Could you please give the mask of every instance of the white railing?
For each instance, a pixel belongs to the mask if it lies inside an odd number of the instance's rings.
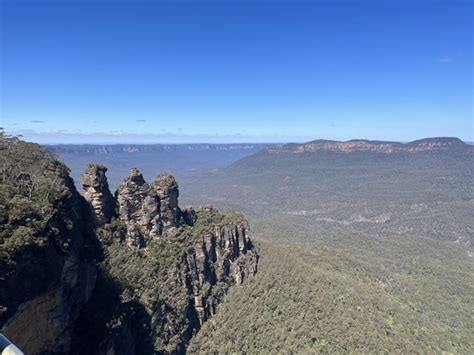
[[[0,332],[0,347],[1,355],[24,355],[24,353],[17,347],[7,338],[2,334]]]

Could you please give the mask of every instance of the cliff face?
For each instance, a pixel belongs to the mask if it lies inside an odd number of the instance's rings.
[[[13,138],[0,137],[0,157],[2,167],[0,174],[0,330],[28,355],[43,352],[66,352],[70,351],[71,326],[75,321],[82,306],[88,302],[95,286],[96,272],[95,260],[98,250],[88,206],[75,189],[66,167],[40,146],[23,142]]]
[[[132,169],[131,173],[117,189],[116,195],[118,211],[118,217],[126,226],[127,232],[125,238],[126,242],[129,246],[140,247],[144,247],[151,239],[156,238],[161,234],[162,226],[159,216],[160,202],[158,196],[150,185],[145,182],[141,173],[136,169]]]
[[[128,344],[135,344],[137,352],[162,352],[181,353],[193,334],[215,311],[217,305],[230,286],[241,283],[245,278],[254,274],[257,268],[257,255],[249,238],[247,221],[239,214],[222,214],[210,206],[195,211],[190,208],[181,210],[178,205],[179,191],[177,181],[170,175],[161,173],[153,183],[146,183],[138,169],[132,169],[131,173],[118,188],[115,195],[117,200],[117,213],[110,223],[102,224],[97,232],[103,243],[107,257],[101,265],[102,274],[106,274],[120,285],[115,291],[114,297],[121,299],[118,306],[109,310],[104,319],[97,322],[85,315],[83,320],[90,324],[89,332],[104,334],[99,351],[122,353],[124,336],[130,338]],[[96,344],[82,344],[77,353],[97,351]],[[102,327],[106,324],[120,323],[113,332]],[[104,296],[104,291],[95,293],[93,302],[99,302]],[[143,339],[147,339],[148,349],[143,348]],[[142,324],[140,332],[132,324]],[[78,333],[77,338],[84,338],[88,335]]]
[[[84,190],[84,196],[91,206],[98,223],[101,224],[109,222],[114,213],[115,207],[115,200],[110,192],[108,183],[105,174],[107,170],[105,166],[93,164],[90,164],[81,176],[80,183]]]
[[[344,142],[325,140],[317,140],[302,144],[290,144],[280,147],[272,148],[272,146],[266,150],[273,153],[283,152],[300,153],[307,152],[328,151],[348,153],[355,152],[369,152],[390,154],[393,153],[416,153],[430,151],[441,151],[455,149],[459,149],[472,150],[472,148],[457,138],[439,137],[441,138],[428,138],[404,144],[396,142],[373,141],[367,140],[352,140]]]
[[[0,140],[0,314],[0,330],[26,353],[105,353],[121,354],[146,353],[183,353],[188,340],[213,313],[228,288],[256,272],[257,255],[249,238],[247,223],[241,215],[220,213],[210,206],[195,211],[191,208],[180,209],[178,205],[179,187],[172,175],[162,174],[152,183],[146,183],[139,171],[134,168],[117,190],[115,197],[109,192],[105,166],[90,164],[82,177],[83,197],[77,192],[65,166],[57,161],[53,155],[39,146],[1,135]]]
[[[123,153],[132,154],[144,152],[151,152],[155,153],[159,152],[180,151],[237,151],[242,150],[257,151],[263,146],[260,144],[198,144],[182,144],[178,145],[174,144],[118,144],[96,145],[92,144],[78,145],[77,144],[67,145],[62,144],[47,146],[50,151],[60,154],[72,154],[76,155],[85,154],[106,154]]]
[[[160,210],[161,218],[164,230],[167,233],[173,233],[174,229],[178,227],[180,223],[179,219],[180,215],[180,210],[178,206],[178,200],[179,194],[178,185],[174,177],[168,174],[160,174],[153,185],[155,191],[160,199]]]
[[[187,257],[188,276],[190,280],[189,293],[193,295],[193,306],[200,325],[214,313],[219,299],[210,293],[212,286],[230,280],[236,284],[241,284],[245,277],[253,275],[257,270],[257,257],[253,250],[252,244],[247,235],[247,225],[245,221],[237,218],[214,226],[210,232],[203,235],[197,239]],[[198,211],[198,217],[205,218],[210,215],[219,215],[219,212],[211,207],[204,207]]]

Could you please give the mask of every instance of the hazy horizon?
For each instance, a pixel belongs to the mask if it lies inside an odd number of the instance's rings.
[[[474,189],[473,0],[0,0],[0,353],[29,354],[334,354],[474,354]]]
[[[118,140],[113,135],[109,136],[110,140],[102,140],[98,139],[88,140],[81,135],[69,135],[66,140],[61,140],[61,135],[51,135],[54,139],[48,140],[48,134],[43,137],[37,137],[19,133],[22,139],[31,142],[46,145],[137,145],[199,145],[203,144],[216,145],[233,145],[231,144],[241,145],[250,144],[248,145],[283,144],[295,143],[299,144],[317,140],[324,140],[341,142],[345,142],[353,140],[362,140],[406,143],[428,138],[457,138],[468,144],[474,144],[474,141],[464,140],[458,137],[439,136],[433,137],[421,137],[411,140],[387,140],[375,138],[358,137],[354,137],[346,139],[336,139],[324,137],[320,137],[292,139],[272,140],[268,138],[259,140],[256,139],[228,140],[224,137],[219,137],[219,140],[179,140],[183,137],[175,137],[177,140],[163,140],[153,139],[152,136],[145,136],[145,138],[132,137],[128,136],[127,139]],[[9,131],[5,133],[11,134]]]
[[[454,136],[466,141],[474,141],[472,109],[472,3],[468,1],[277,1],[183,2],[157,1],[39,2],[6,0],[0,4],[2,40],[0,125],[9,133],[22,134],[25,139],[41,143],[148,142],[300,142],[320,138],[339,140],[358,138],[397,141],[411,141],[421,137]]]

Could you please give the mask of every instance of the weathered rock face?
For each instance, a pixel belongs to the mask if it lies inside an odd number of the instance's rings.
[[[84,190],[83,196],[91,205],[96,218],[97,223],[100,224],[108,223],[115,212],[115,200],[110,192],[108,183],[106,177],[107,168],[103,165],[89,164],[85,172],[81,176],[80,182]]]
[[[0,143],[10,146],[7,152],[0,149],[0,157],[10,169],[11,173],[5,174],[6,170],[0,172],[9,177],[3,183],[0,195],[0,204],[2,208],[0,228],[0,330],[21,349],[27,354],[48,353],[68,353],[70,348],[71,330],[81,307],[87,303],[95,286],[96,276],[96,260],[98,252],[93,226],[92,213],[86,201],[79,195],[67,173],[67,168],[45,152],[39,146],[18,141],[6,141]],[[37,182],[28,191],[24,190],[15,175],[20,172],[31,177]]]
[[[137,319],[131,316],[131,323],[145,324],[154,345],[153,352],[158,353],[184,353],[187,342],[216,311],[217,307],[230,287],[241,284],[246,278],[252,276],[257,270],[258,257],[247,234],[248,229],[247,222],[239,215],[222,214],[211,206],[197,210],[194,227],[182,229],[176,236],[165,236],[148,244],[145,254],[149,259],[143,257],[142,248],[127,248],[125,259],[121,259],[121,267],[126,270],[132,267],[122,260],[138,259],[142,282],[128,284],[128,294],[134,294],[146,311],[147,317],[141,316]],[[131,327],[128,331],[121,329],[120,334],[134,333]],[[133,336],[135,345],[142,340]],[[116,343],[116,338],[106,341],[111,344]],[[181,244],[183,248],[176,248],[177,244]],[[109,263],[114,264],[113,258]],[[157,252],[159,256],[155,259]]]
[[[317,140],[302,144],[290,144],[274,148],[268,148],[267,151],[274,153],[286,152],[297,153],[327,151],[347,153],[358,152],[366,152],[390,154],[393,153],[417,153],[429,151],[443,151],[455,149],[460,150],[458,149],[473,151],[474,148],[457,138],[443,137],[437,138],[428,138],[419,140],[404,144],[397,142],[374,141],[366,140],[352,140],[343,142],[327,140]]]
[[[153,185],[153,187],[160,199],[160,211],[161,219],[165,233],[170,232],[172,233],[179,225],[179,217],[180,213],[178,205],[179,190],[178,185],[174,177],[171,175],[165,173],[159,175]]]
[[[138,169],[134,168],[130,174],[118,188],[116,192],[116,196],[119,219],[123,222],[127,230],[127,234],[125,238],[127,245],[142,248],[147,246],[150,241],[161,236],[172,236],[179,233],[179,228],[184,225],[192,225],[196,217],[195,211],[191,208],[181,211],[178,205],[179,190],[178,185],[174,177],[168,174],[162,174],[158,176],[156,181],[151,184],[147,184]]]
[[[105,235],[110,245],[105,263],[107,272],[121,284],[115,297],[123,302],[119,316],[121,325],[113,334],[101,340],[109,352],[121,353],[120,348],[134,348],[123,344],[126,337],[126,344],[135,344],[135,352],[182,353],[188,341],[207,319],[215,313],[217,305],[231,286],[241,284],[243,280],[256,272],[258,257],[248,236],[248,225],[244,218],[237,214],[222,214],[210,205],[196,211],[189,207],[181,210],[178,205],[179,190],[175,178],[163,173],[151,184],[146,183],[138,169],[133,169],[116,191],[117,206],[116,219],[102,227],[100,234]],[[76,353],[97,351],[96,345],[90,344]],[[153,350],[145,350],[136,347],[148,342]],[[107,323],[115,323],[113,313]],[[133,311],[128,305],[134,303]],[[100,328],[92,333],[100,333]],[[98,299],[105,298],[99,294]],[[137,329],[143,330],[139,335]]]
[[[127,231],[125,239],[128,246],[141,247],[145,247],[150,240],[161,235],[162,225],[160,218],[160,199],[152,187],[144,179],[139,170],[134,168],[130,174],[118,188],[116,192],[118,215],[119,219],[125,224]]]
[[[195,210],[192,207],[188,206],[183,210],[181,211],[181,215],[182,219],[185,224],[190,226],[194,225],[197,219],[197,215]]]
[[[90,164],[80,180],[85,191],[83,198],[76,190],[65,166],[40,147],[13,140],[9,149],[2,149],[3,142],[0,138],[0,158],[4,163],[0,175],[4,185],[0,191],[0,330],[26,353],[117,354],[183,353],[190,338],[213,313],[228,289],[256,272],[257,255],[247,234],[247,221],[239,214],[222,214],[210,206],[195,211],[191,207],[181,210],[178,205],[178,185],[171,175],[161,174],[153,184],[147,184],[138,170],[134,169],[119,187],[114,198],[109,192],[105,166]]]
[[[64,258],[49,252],[45,257],[50,258],[59,257],[59,279],[52,284],[48,281],[49,287],[45,292],[33,297],[25,302],[20,304],[15,313],[2,325],[1,332],[14,341],[17,346],[27,354],[34,354],[44,352],[51,352],[66,353],[70,350],[71,333],[71,327],[76,320],[80,307],[86,304],[89,300],[95,285],[96,271],[95,264],[81,260],[77,255]],[[36,267],[41,265],[36,263]]]
[[[240,285],[246,277],[254,275],[257,271],[258,256],[253,249],[253,245],[247,235],[248,226],[246,221],[231,222],[214,226],[212,235],[203,235],[201,240],[195,244],[192,250],[187,257],[189,285],[194,299],[193,305],[200,325],[215,313],[216,306],[220,301],[219,297],[211,296],[209,292],[216,283],[229,282]],[[203,214],[218,213],[214,208],[208,206],[202,208],[197,212],[198,216]]]

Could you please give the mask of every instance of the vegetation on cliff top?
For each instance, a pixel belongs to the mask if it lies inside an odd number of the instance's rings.
[[[47,322],[48,317],[53,313],[60,319],[45,341],[57,341],[63,343],[57,336],[62,332],[62,327],[68,328],[67,319],[74,319],[77,308],[87,300],[87,290],[80,289],[95,276],[93,267],[98,250],[93,231],[93,223],[87,205],[77,192],[69,176],[67,167],[56,160],[55,156],[39,145],[25,142],[16,137],[9,136],[0,131],[0,327],[8,336],[17,335],[8,326],[4,327],[7,321],[12,320],[19,306],[45,294],[56,294],[55,302],[50,302],[44,311],[27,315],[33,319],[37,317],[38,322]],[[32,328],[26,329],[18,337],[30,338],[26,351],[33,349],[36,345],[46,351],[48,344],[39,344]],[[67,301],[63,300],[62,296],[67,297]]]
[[[194,353],[375,353],[383,352],[418,353],[453,353],[468,354],[474,352],[474,340],[471,316],[474,272],[472,263],[459,246],[453,246],[446,242],[408,236],[374,237],[366,235],[341,232],[326,236],[312,235],[313,241],[303,242],[308,237],[292,229],[293,242],[277,243],[268,235],[257,243],[260,255],[259,272],[241,287],[231,289],[214,317],[209,320],[191,341],[188,351]]]
[[[48,322],[49,317],[61,316],[61,327],[67,328],[68,335],[63,337],[61,350],[54,343],[31,345],[30,351],[63,351],[76,354],[115,350],[125,353],[183,352],[185,344],[210,314],[200,314],[201,303],[214,309],[215,305],[236,281],[230,273],[230,263],[222,277],[211,271],[218,267],[212,257],[202,257],[204,244],[212,246],[217,227],[236,234],[236,226],[246,226],[246,221],[242,215],[235,213],[221,214],[210,206],[197,211],[197,221],[192,210],[181,212],[176,230],[170,235],[154,239],[144,248],[133,248],[124,243],[126,229],[130,221],[122,221],[117,214],[109,224],[94,226],[92,209],[76,190],[65,165],[57,161],[55,155],[38,145],[25,142],[1,133],[0,144],[0,327],[15,319],[20,305],[50,293],[57,296],[56,303],[46,306],[44,310],[38,309],[38,317]],[[220,250],[220,262],[227,263],[235,262],[240,268],[243,261],[238,254],[234,255],[237,244],[230,247],[229,255]],[[74,280],[85,277],[81,272],[86,272],[90,268],[90,279],[79,285]],[[68,304],[68,297],[76,297],[75,292],[85,297]],[[183,220],[192,217],[194,225],[187,225]],[[35,328],[27,329],[32,338],[36,336]],[[237,243],[239,235],[232,235],[233,243]],[[245,248],[243,259],[251,252]],[[69,330],[73,341],[69,345]],[[12,341],[18,338],[11,332]],[[79,286],[73,291],[69,288]]]
[[[473,262],[474,178],[474,156],[471,150],[456,149],[451,151],[431,151],[414,154],[376,154],[364,152],[347,153],[325,152],[293,154],[289,153],[271,154],[264,152],[245,158],[225,169],[189,177],[183,183],[186,202],[197,204],[206,201],[220,207],[241,210],[249,217],[253,234],[260,239],[260,252],[259,274],[240,288],[231,290],[216,314],[190,343],[189,351],[206,353],[212,351],[227,353],[246,352],[279,353],[368,353],[385,352],[420,353],[474,353],[474,342],[472,322],[474,266]]]
[[[104,258],[100,265],[102,280],[93,296],[91,304],[86,307],[79,322],[87,325],[82,325],[76,334],[74,345],[77,353],[86,352],[96,347],[94,343],[102,339],[124,338],[123,331],[128,328],[131,332],[130,338],[135,338],[135,350],[139,353],[164,352],[168,353],[183,351],[186,342],[199,326],[197,317],[190,314],[193,297],[185,285],[189,281],[186,277],[188,272],[186,259],[195,246],[202,242],[202,238],[213,235],[215,226],[236,225],[246,222],[243,216],[237,213],[222,214],[212,208],[204,208],[197,212],[198,217],[194,226],[180,226],[180,232],[172,237],[153,240],[143,249],[125,247],[123,243],[126,226],[116,218],[96,231],[103,246]],[[207,284],[201,293],[208,298],[219,302],[233,283],[232,279],[225,279],[213,285]],[[210,263],[206,266],[212,269],[214,265]],[[154,320],[149,319],[153,313]],[[83,341],[90,338],[90,342]],[[98,315],[97,310],[102,310]]]

